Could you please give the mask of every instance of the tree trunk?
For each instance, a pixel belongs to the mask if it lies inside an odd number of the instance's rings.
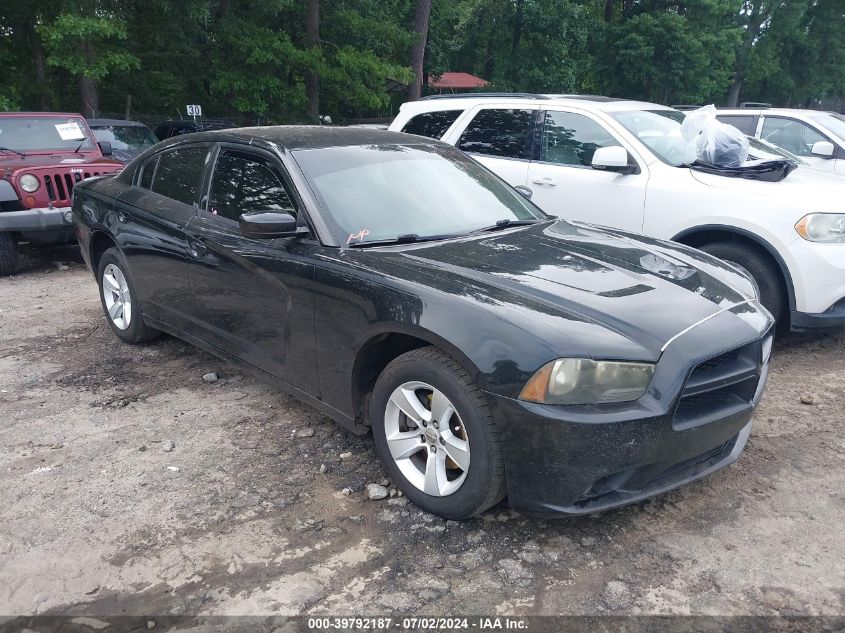
[[[604,21],[607,23],[611,22],[613,17],[613,11],[615,3],[615,0],[605,0],[604,5]]]
[[[320,48],[320,9],[319,0],[308,0],[306,11],[306,39],[307,47],[314,52]],[[306,92],[308,100],[306,113],[309,118],[316,121],[319,117],[319,78],[318,74],[314,69],[306,70],[305,77]]]
[[[91,118],[97,117],[99,113],[98,92],[97,81],[80,73],[78,77],[78,83],[80,92],[81,106],[81,112],[84,117]]]
[[[23,26],[25,35],[32,53],[34,77],[38,92],[38,99],[41,110],[48,111],[52,110],[51,105],[50,93],[47,81],[46,69],[41,41],[35,29],[35,23],[31,18],[26,20]]]
[[[408,89],[408,99],[411,101],[417,100],[421,97],[423,78],[423,64],[428,32],[430,12],[432,3],[432,0],[417,0],[414,22],[414,31],[417,35],[417,39],[413,45],[411,51],[411,66],[414,74],[414,78]]]
[[[771,15],[762,13],[761,1],[758,0],[752,8],[749,16],[745,35],[741,46],[736,55],[734,76],[727,97],[727,107],[734,107],[738,105],[740,95],[746,74],[752,48],[762,26]]]
[[[512,88],[518,85],[518,77],[519,65],[518,61],[520,44],[523,30],[524,14],[524,0],[516,0],[516,8],[515,19],[512,32],[510,67],[510,79]]]

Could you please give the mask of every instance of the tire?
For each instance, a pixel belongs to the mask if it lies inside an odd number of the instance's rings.
[[[160,331],[143,323],[141,308],[134,285],[123,258],[119,250],[113,247],[105,251],[100,260],[97,277],[102,305],[106,319],[113,332],[124,342],[135,344],[151,340],[160,335]],[[113,315],[109,312],[113,309]]]
[[[780,273],[768,255],[760,251],[757,247],[743,243],[731,242],[717,242],[702,245],[699,249],[739,268],[751,276],[757,284],[760,290],[760,301],[777,320],[781,322],[785,315],[786,299],[783,281]]]
[[[371,400],[370,415],[376,449],[391,478],[407,497],[422,509],[448,519],[460,520],[476,516],[504,498],[506,491],[504,468],[500,438],[484,395],[471,381],[467,372],[452,359],[433,347],[424,347],[401,355],[388,364],[377,380]],[[402,411],[413,409],[417,422]],[[426,478],[425,472],[437,472],[438,478]],[[437,415],[431,415],[431,402],[437,409]]]
[[[11,234],[0,232],[0,276],[12,275],[16,272],[17,266],[17,246],[16,241]]]

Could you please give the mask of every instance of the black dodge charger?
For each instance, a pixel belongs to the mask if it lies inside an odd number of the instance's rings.
[[[629,503],[695,480],[736,460],[749,437],[752,414],[767,379],[773,320],[758,301],[755,286],[744,274],[699,251],[641,236],[549,217],[483,167],[448,145],[414,136],[360,128],[268,127],[217,131],[178,137],[147,150],[116,176],[83,181],[74,189],[73,210],[82,252],[99,285],[103,309],[114,333],[126,343],[140,343],[165,331],[252,370],[359,434],[372,431],[376,448],[394,482],[420,507],[451,519],[474,516],[507,496],[512,508],[539,514],[580,514]]]

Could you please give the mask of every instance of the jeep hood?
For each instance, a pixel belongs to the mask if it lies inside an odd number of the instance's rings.
[[[699,251],[674,244],[622,232],[558,220],[479,237],[415,245],[409,247],[369,250],[360,253],[367,266],[389,275],[424,284],[483,303],[497,304],[506,295],[508,303],[532,312],[539,319],[567,334],[559,317],[572,317],[597,323],[635,343],[656,360],[665,344],[685,329],[751,297],[751,284],[738,271]]]
[[[84,153],[62,152],[28,154],[24,157],[12,152],[0,152],[0,168],[7,173],[15,172],[20,170],[33,169],[45,167],[71,167],[90,164],[121,165],[119,161],[98,156],[91,152]]]

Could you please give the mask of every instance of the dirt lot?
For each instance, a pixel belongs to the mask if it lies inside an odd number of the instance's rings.
[[[772,376],[746,452],[737,464],[695,485],[644,503],[590,517],[544,521],[518,515],[501,505],[472,522],[452,523],[421,512],[400,497],[371,502],[361,491],[366,484],[384,479],[369,438],[355,438],[315,411],[177,340],[168,337],[138,348],[118,343],[103,320],[94,281],[72,250],[40,253],[25,260],[22,274],[0,281],[0,614],[186,614],[405,613],[450,614],[844,614],[845,598],[845,332],[782,339],[777,345]],[[215,370],[221,379],[206,384],[201,376]],[[60,258],[70,266],[62,271],[52,262]],[[800,394],[812,396],[813,404],[802,404]]]

